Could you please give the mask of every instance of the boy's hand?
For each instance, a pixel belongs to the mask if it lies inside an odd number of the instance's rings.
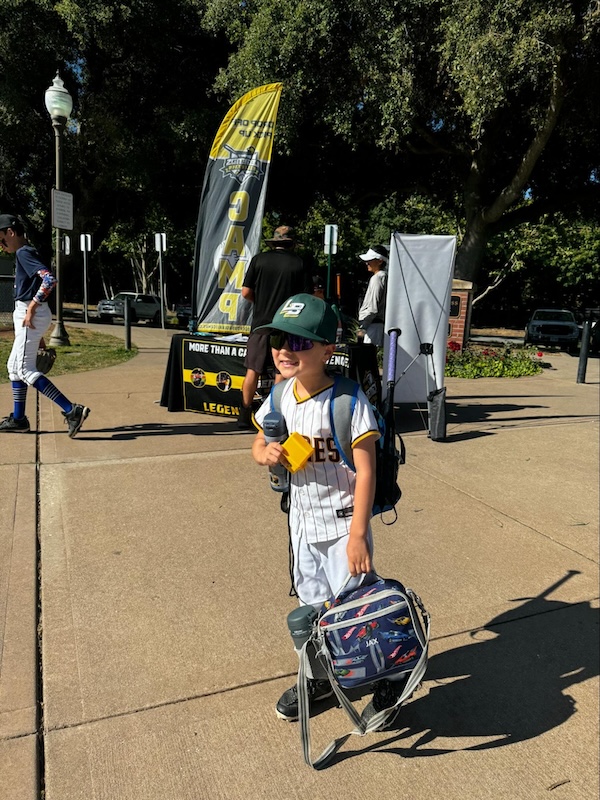
[[[281,444],[276,442],[271,442],[265,446],[262,454],[263,458],[262,462],[264,466],[274,466],[280,463],[286,464],[287,463],[283,454],[283,448]]]
[[[350,574],[354,577],[360,574],[372,572],[371,559],[368,544],[365,537],[354,537],[350,533],[347,549],[348,567]]]

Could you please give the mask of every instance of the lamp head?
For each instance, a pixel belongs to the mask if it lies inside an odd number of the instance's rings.
[[[72,111],[73,103],[72,98],[65,86],[57,71],[56,75],[51,86],[45,91],[45,104],[48,112],[52,119],[59,118],[67,119]]]

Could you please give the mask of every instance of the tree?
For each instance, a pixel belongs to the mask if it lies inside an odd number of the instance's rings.
[[[235,49],[215,85],[232,98],[254,85],[275,80],[285,83],[278,132],[281,147],[289,152],[304,146],[308,129],[320,144],[321,156],[342,140],[356,149],[376,145],[382,154],[379,172],[371,174],[371,185],[376,184],[380,200],[393,189],[424,192],[464,219],[457,257],[456,276],[471,280],[477,277],[489,239],[501,232],[555,210],[571,213],[582,206],[589,211],[598,206],[598,117],[600,64],[598,41],[600,14],[597,3],[557,0],[404,0],[382,0],[374,5],[355,0],[211,0],[204,23],[212,31],[226,30]]]
[[[73,42],[60,18],[49,3],[35,2],[13,2],[0,5],[0,207],[3,212],[17,213],[26,221],[32,239],[47,258],[51,250],[51,233],[49,209],[50,191],[54,181],[54,137],[50,120],[44,105],[44,92],[52,82],[57,66],[73,61],[74,55]]]
[[[100,4],[63,0],[59,11],[76,41],[79,63],[77,116],[78,134],[74,139],[79,170],[77,205],[81,224],[95,230],[99,245],[116,223],[124,223],[135,238],[147,233],[152,216],[161,215],[177,229],[194,227],[209,145],[223,110],[210,91],[222,42],[203,32],[199,24],[200,5],[186,0],[139,0],[126,4],[112,0]]]
[[[24,216],[35,243],[50,250],[49,196],[54,180],[53,134],[42,96],[58,68],[74,100],[73,114],[64,136],[64,189],[74,194],[75,232],[93,233],[95,262],[102,258],[108,275],[111,267],[128,270],[126,259],[116,262],[100,246],[116,225],[127,229],[135,240],[152,232],[152,215],[157,215],[178,231],[194,229],[203,176],[210,144],[223,113],[223,104],[211,91],[221,53],[226,52],[226,42],[201,30],[202,4],[191,0],[139,0],[124,4],[113,0],[97,3],[86,0],[64,0],[54,4],[41,0],[22,0],[3,5],[0,11],[0,196],[1,208]]]
[[[567,218],[564,214],[545,215],[538,223],[525,223],[499,235],[490,243],[482,269],[482,276],[491,283],[501,278],[501,288],[482,296],[474,310],[474,322],[497,322],[522,327],[534,309],[540,307],[557,307],[566,308],[583,313],[585,308],[597,306],[597,288],[600,281],[600,229],[597,222],[580,217]]]

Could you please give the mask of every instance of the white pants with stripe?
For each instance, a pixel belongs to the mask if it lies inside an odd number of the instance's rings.
[[[52,313],[47,303],[40,304],[36,310],[33,321],[34,328],[23,327],[23,323],[29,303],[22,301],[16,301],[13,316],[15,339],[7,364],[8,373],[10,381],[22,381],[31,386],[43,374],[36,370],[37,353],[40,341],[52,321]]]
[[[301,605],[314,605],[319,611],[322,604],[333,595],[337,594],[348,576],[348,561],[346,552],[349,536],[347,535],[331,541],[310,543],[292,531],[291,538],[294,563],[294,583]],[[345,589],[350,590],[359,586],[360,575],[350,581]],[[370,529],[368,539],[371,558],[373,557],[373,543]]]

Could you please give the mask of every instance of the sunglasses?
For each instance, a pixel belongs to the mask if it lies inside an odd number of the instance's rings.
[[[277,350],[282,349],[287,340],[288,349],[292,352],[298,352],[312,349],[314,345],[314,341],[297,335],[285,333],[279,333],[270,335],[270,343],[271,347]]]

